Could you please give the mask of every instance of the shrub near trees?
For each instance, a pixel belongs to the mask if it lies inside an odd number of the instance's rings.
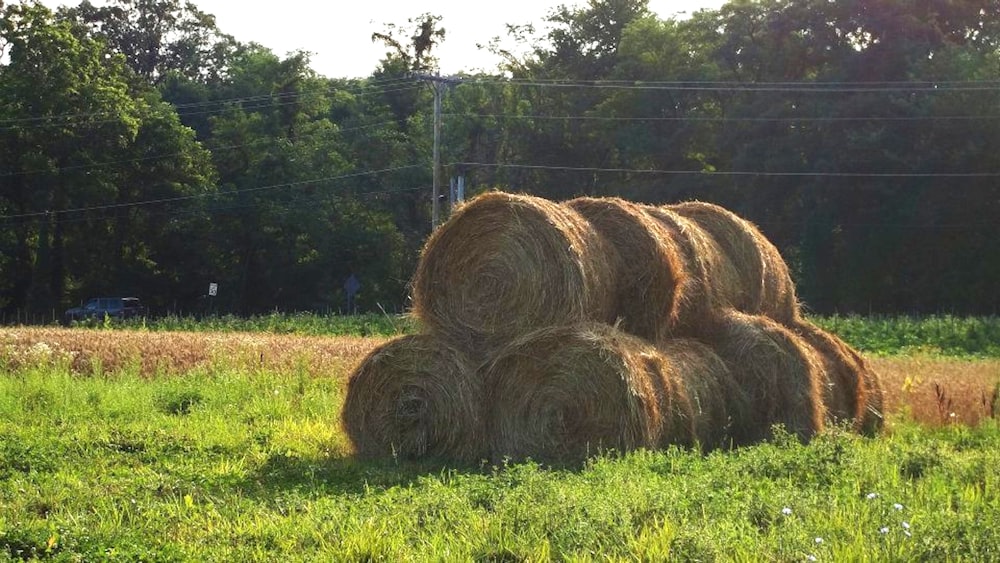
[[[656,205],[691,199],[720,203],[755,222],[790,261],[799,295],[814,312],[994,313],[999,309],[1000,161],[1000,9],[995,2],[739,0],[683,18],[655,18],[645,0],[595,0],[581,7],[552,11],[547,32],[533,36],[525,26],[510,29],[530,47],[522,53],[495,48],[500,63],[496,72],[465,76],[444,95],[443,177],[464,173],[470,194],[495,187],[557,199],[612,195]],[[99,8],[85,3],[55,13],[32,1],[0,6],[0,306],[5,312],[56,310],[95,294],[136,293],[156,310],[197,311],[210,281],[220,284],[215,310],[244,314],[275,310],[335,310],[345,304],[343,283],[352,272],[363,282],[357,305],[364,310],[406,308],[407,284],[430,228],[431,91],[412,75],[435,70],[435,47],[446,39],[443,19],[427,14],[373,34],[388,50],[369,77],[333,79],[317,75],[304,52],[282,56],[224,34],[212,16],[178,0],[117,0]]]

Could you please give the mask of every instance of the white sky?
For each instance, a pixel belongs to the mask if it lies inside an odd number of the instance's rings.
[[[219,29],[242,42],[258,42],[281,56],[298,49],[312,52],[312,68],[321,74],[332,78],[369,76],[385,53],[384,45],[371,43],[371,33],[384,30],[386,22],[408,29],[407,20],[426,13],[442,16],[441,26],[446,29],[446,37],[437,53],[442,73],[449,74],[465,70],[495,70],[497,60],[488,51],[476,49],[476,43],[486,44],[495,36],[506,36],[505,24],[538,23],[558,5],[583,5],[577,0],[513,0],[485,1],[425,0],[421,2],[401,0],[320,1],[316,0],[191,0],[199,9],[216,16]],[[650,9],[665,19],[681,12],[689,12],[704,8],[719,8],[724,0],[649,0]],[[50,7],[79,4],[73,0],[44,0]],[[104,4],[99,0],[91,0],[96,5]]]

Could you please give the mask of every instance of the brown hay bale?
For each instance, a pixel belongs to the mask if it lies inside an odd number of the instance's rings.
[[[818,352],[824,377],[824,398],[827,408],[828,419],[834,422],[849,420],[856,431],[866,435],[876,435],[883,427],[884,394],[880,376],[866,359],[849,345],[834,334],[826,331],[803,318],[792,325],[794,331]]]
[[[550,201],[536,197],[495,192],[482,195],[465,204],[429,238],[423,250],[413,283],[414,315],[430,330],[467,349],[485,353],[532,329],[590,320],[613,321],[614,313],[610,288],[611,272],[606,244],[587,221],[574,211]]]
[[[791,329],[816,351],[820,361],[824,399],[828,420],[834,424],[844,421],[852,421],[857,429],[862,417],[861,410],[865,403],[865,391],[859,366],[852,357],[846,344],[838,338],[810,322],[802,320],[792,325]]]
[[[708,337],[715,333],[717,321],[721,310],[729,307],[729,296],[738,290],[738,275],[734,266],[713,238],[693,221],[667,208],[650,206],[642,206],[648,215],[661,224],[678,248],[684,273],[681,277],[681,284],[676,288],[677,314],[669,332],[674,336]]]
[[[734,421],[734,433],[737,443],[746,444],[770,438],[772,425],[782,423],[788,432],[797,436],[804,442],[823,429],[824,411],[821,384],[822,376],[816,354],[804,341],[789,330],[770,318],[731,311],[724,316],[719,336],[713,343],[714,348],[727,364],[735,379],[747,394],[751,408],[743,419]]]
[[[880,376],[869,361],[854,349],[845,344],[846,349],[854,364],[858,366],[858,371],[861,375],[861,380],[864,391],[864,402],[860,409],[860,417],[859,432],[864,435],[873,436],[880,432],[884,427],[885,395]]]
[[[712,348],[702,342],[690,339],[674,339],[659,345],[659,366],[657,371],[668,380],[679,382],[677,394],[685,399],[684,405],[687,410],[674,415],[676,420],[683,420],[684,416],[691,415],[693,422],[692,434],[704,451],[731,445],[733,420],[743,420],[749,408],[748,398],[733,376],[728,367]],[[668,436],[661,443],[687,445],[682,436]],[[674,422],[673,429],[682,427],[681,422]]]
[[[513,341],[484,366],[487,403],[493,408],[488,415],[487,431],[494,460],[530,458],[547,461],[578,461],[604,450],[624,451],[657,447],[665,438],[690,443],[693,423],[689,409],[674,380],[660,376],[658,351],[648,342],[601,323],[587,323],[578,325],[544,328]],[[670,427],[679,420],[682,428]]]
[[[680,257],[680,252],[669,231],[637,205],[618,198],[593,198],[585,197],[566,201],[565,205],[581,214],[610,245],[610,261],[613,273],[612,289],[615,299],[615,310],[619,318],[618,325],[627,332],[655,342],[663,340],[676,322],[678,313],[677,288],[682,285],[687,274]]]
[[[787,265],[777,249],[753,223],[718,205],[695,201],[666,206],[671,210],[694,221],[711,235],[734,266],[737,273],[739,282],[727,299],[731,307],[745,313],[766,315],[788,326],[799,317],[799,308],[792,279]]]
[[[342,413],[342,425],[359,456],[367,458],[444,458],[478,462],[483,452],[481,405],[482,385],[464,355],[430,335],[408,335],[388,342],[371,352],[357,367],[349,378],[345,403]]]

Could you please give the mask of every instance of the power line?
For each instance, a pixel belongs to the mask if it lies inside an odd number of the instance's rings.
[[[175,152],[128,159],[123,159],[76,165],[71,165],[53,168],[0,174],[0,178],[26,175],[45,174],[55,174],[67,171],[99,168],[116,165],[159,160],[188,155],[186,152]],[[213,154],[219,152],[292,140],[288,137],[280,136],[276,137],[268,137],[242,144],[230,145],[222,145],[214,147],[203,146],[203,148]],[[395,120],[361,126],[323,131],[300,135],[296,139],[310,139],[325,134],[338,134],[353,132],[395,124]]]
[[[972,82],[951,82],[935,83],[931,82],[891,83],[884,85],[872,85],[868,83],[720,83],[674,82],[670,83],[634,81],[554,81],[514,79],[500,80],[496,79],[474,78],[461,81],[465,84],[513,85],[549,88],[577,88],[633,90],[690,91],[728,92],[787,92],[810,93],[866,93],[919,92],[934,93],[964,91],[982,91],[995,92],[1000,91],[1000,82],[994,81]]]
[[[307,96],[345,92],[357,95],[378,95],[419,89],[422,85],[418,83],[412,83],[414,79],[407,79],[408,86],[402,87],[403,83],[397,84],[398,88],[371,89],[354,91],[333,87],[324,89],[262,95],[201,102],[194,102],[187,104],[173,104],[166,101],[161,102],[173,107],[180,117],[186,117],[224,112],[233,108],[235,104],[250,103],[257,103],[242,110],[249,111],[279,107],[298,103],[298,99]],[[69,126],[81,123],[92,125],[117,122],[117,119],[107,119],[91,120],[87,118],[116,115],[114,111],[99,111],[36,116],[18,118],[0,119],[0,124],[23,123],[22,125],[9,125],[0,127],[0,131]],[[195,108],[214,105],[221,107],[199,111],[178,111],[187,108]]]
[[[719,117],[697,116],[665,117],[631,117],[609,116],[575,116],[567,115],[557,116],[535,115],[495,114],[468,113],[447,113],[442,116],[452,118],[482,118],[528,120],[604,121],[609,122],[680,122],[690,121],[697,122],[797,122],[806,121],[829,122],[874,121],[905,121],[948,120],[975,121],[993,119],[1000,119],[1000,115],[938,116],[886,116],[832,117],[814,116],[788,117]]]
[[[504,163],[454,162],[449,166],[462,166],[492,168],[510,168],[534,170],[569,171],[609,173],[657,174],[670,175],[734,176],[800,177],[862,177],[885,178],[985,178],[1000,177],[1000,172],[966,173],[948,173],[886,172],[881,173],[829,172],[780,172],[758,171],[716,171],[694,170],[671,170],[559,166]]]
[[[359,172],[313,179],[288,182],[251,188],[247,188],[226,192],[209,192],[190,195],[112,204],[98,205],[60,210],[51,210],[16,214],[0,216],[0,220],[21,219],[46,216],[52,213],[81,213],[95,211],[102,211],[151,205],[230,195],[235,195],[265,191],[283,188],[296,187],[323,182],[347,179],[380,174],[421,167],[424,165],[413,164],[372,171]]]

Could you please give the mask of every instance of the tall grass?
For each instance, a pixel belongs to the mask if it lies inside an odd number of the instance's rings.
[[[818,316],[812,318],[817,324],[835,333],[857,349],[875,355],[907,355],[915,352],[956,357],[1000,357],[1000,316],[958,317],[947,315],[918,317],[909,316],[875,317],[847,316]],[[246,317],[226,316],[197,318],[171,316],[154,319],[141,319],[120,323],[91,322],[80,326],[107,328],[121,327],[157,331],[183,331],[214,332],[223,331],[264,332],[280,334],[321,335],[388,336],[416,332],[417,322],[408,315],[369,314],[356,316],[322,315],[307,313],[292,314],[276,312],[268,315]]]
[[[289,334],[319,336],[391,336],[415,331],[415,321],[407,315],[373,314],[349,315],[322,315],[310,313],[290,313],[274,312],[269,314],[244,317],[232,315],[195,317],[191,316],[166,316],[157,318],[131,319],[116,322],[95,320],[73,323],[73,327],[109,329],[119,328],[155,331],[223,332],[259,332],[275,334]]]

